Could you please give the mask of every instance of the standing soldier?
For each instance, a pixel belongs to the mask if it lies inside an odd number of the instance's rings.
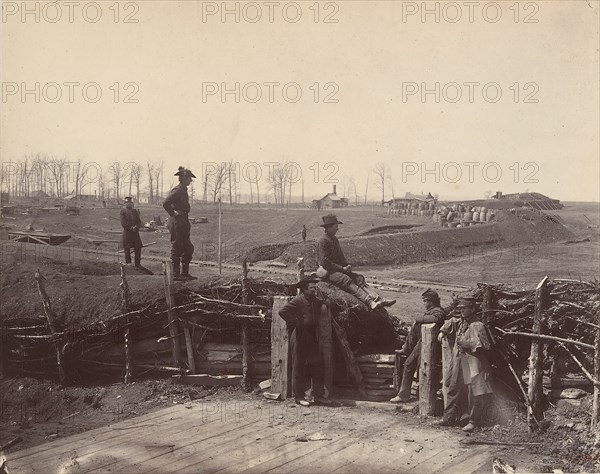
[[[302,232],[301,231],[302,241],[305,242],[306,242],[307,234],[307,230],[305,225],[303,225]]]
[[[124,249],[125,261],[127,264],[131,264],[131,248],[135,249],[134,250],[135,267],[141,267],[141,254],[142,244],[139,232],[141,225],[140,215],[138,210],[134,208],[132,197],[124,197],[125,208],[120,210],[120,221],[123,228],[122,239],[122,245]]]
[[[190,223],[188,217],[190,209],[189,199],[187,188],[192,183],[192,178],[196,178],[192,171],[180,166],[175,176],[179,176],[179,184],[171,190],[164,202],[163,206],[169,215],[168,224],[172,246],[171,253],[171,260],[173,264],[174,279],[178,281],[197,279],[189,274],[189,265],[194,251],[194,247],[190,240]]]
[[[323,303],[316,296],[316,284],[319,280],[310,276],[306,276],[297,283],[296,287],[300,289],[301,293],[292,299],[279,310],[279,316],[286,321],[288,328],[294,332],[291,332],[293,384],[293,391],[297,403],[303,406],[307,406],[311,403],[305,399],[305,394],[312,384],[313,396],[316,403],[323,403],[324,389],[324,370],[322,358],[319,348],[318,333],[318,321]]]

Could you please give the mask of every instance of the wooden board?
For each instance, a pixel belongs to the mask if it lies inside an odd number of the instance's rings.
[[[292,379],[290,344],[290,337],[286,322],[279,316],[279,309],[292,298],[284,296],[275,296],[273,303],[271,334],[271,377],[272,383],[270,392],[280,393],[282,400],[292,396]]]

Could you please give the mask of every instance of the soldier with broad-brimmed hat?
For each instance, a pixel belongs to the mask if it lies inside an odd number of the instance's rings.
[[[340,222],[335,214],[329,214],[322,217],[323,222],[320,226],[324,228],[325,232],[323,236],[319,239],[317,246],[317,259],[318,263],[317,276],[328,281],[343,290],[354,295],[373,310],[395,304],[396,300],[383,299],[380,295],[367,285],[363,276],[352,271],[352,267],[347,261],[342,251],[339,241],[336,236]]]
[[[311,405],[305,397],[306,391],[312,386],[312,395],[317,403],[324,402],[324,364],[319,350],[318,331],[318,320],[323,309],[323,302],[316,297],[316,283],[320,280],[311,275],[307,275],[292,287],[300,289],[300,294],[294,297],[279,310],[279,316],[286,321],[288,328],[292,330],[291,344],[293,380],[293,392],[297,403],[304,406]]]
[[[132,197],[124,197],[124,207],[120,210],[120,221],[123,228],[122,239],[122,245],[124,250],[125,262],[127,264],[131,264],[131,250],[133,247],[134,253],[134,262],[136,267],[141,267],[141,255],[142,243],[139,232],[141,225],[140,212],[136,209],[134,209],[134,205]]]
[[[173,266],[174,279],[178,281],[197,279],[189,274],[189,265],[194,251],[194,247],[190,239],[190,230],[191,228],[188,216],[190,209],[189,199],[187,188],[191,183],[193,178],[196,178],[192,171],[180,166],[175,176],[179,176],[179,184],[172,189],[162,205],[169,215],[168,224],[172,244],[171,255],[171,259]]]
[[[435,322],[438,328],[442,325],[446,316],[446,311],[440,307],[440,298],[438,293],[430,288],[421,294],[425,309],[424,315],[416,317],[402,349],[396,353],[407,357],[404,364],[401,386],[397,395],[389,401],[395,403],[404,403],[410,400],[413,377],[420,363],[421,345],[421,325]]]
[[[470,432],[483,423],[484,406],[488,403],[488,398],[493,392],[489,351],[493,348],[485,326],[477,317],[477,300],[471,296],[464,296],[459,299],[457,306],[461,313],[461,319],[453,318],[447,321],[440,330],[439,339],[455,337],[450,376],[444,382],[447,387],[447,399],[443,419],[435,424],[442,426],[449,426],[460,422],[461,407],[468,402],[469,422],[462,429],[466,432]]]

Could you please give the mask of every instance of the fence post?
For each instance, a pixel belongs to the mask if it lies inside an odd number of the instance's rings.
[[[534,338],[531,343],[531,348],[529,364],[528,398],[532,407],[532,412],[527,414],[527,421],[530,431],[536,426],[535,419],[542,420],[543,416],[542,402],[543,394],[543,371],[542,367],[543,357],[543,342]],[[541,329],[544,309],[548,306],[548,289],[547,285],[548,279],[546,275],[536,287],[535,296],[534,316],[532,334],[541,334]]]

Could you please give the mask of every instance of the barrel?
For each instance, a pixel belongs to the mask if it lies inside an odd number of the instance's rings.
[[[473,212],[468,211],[470,212],[464,212],[464,220],[468,222],[473,220]]]
[[[476,211],[474,213],[473,211],[472,220],[475,221],[479,221],[480,216],[480,212]]]
[[[481,222],[485,222],[487,219],[487,214],[486,212],[482,212],[480,213],[480,217],[479,219]]]
[[[485,207],[481,207],[481,208],[480,212],[485,213],[487,212],[487,208]]]

